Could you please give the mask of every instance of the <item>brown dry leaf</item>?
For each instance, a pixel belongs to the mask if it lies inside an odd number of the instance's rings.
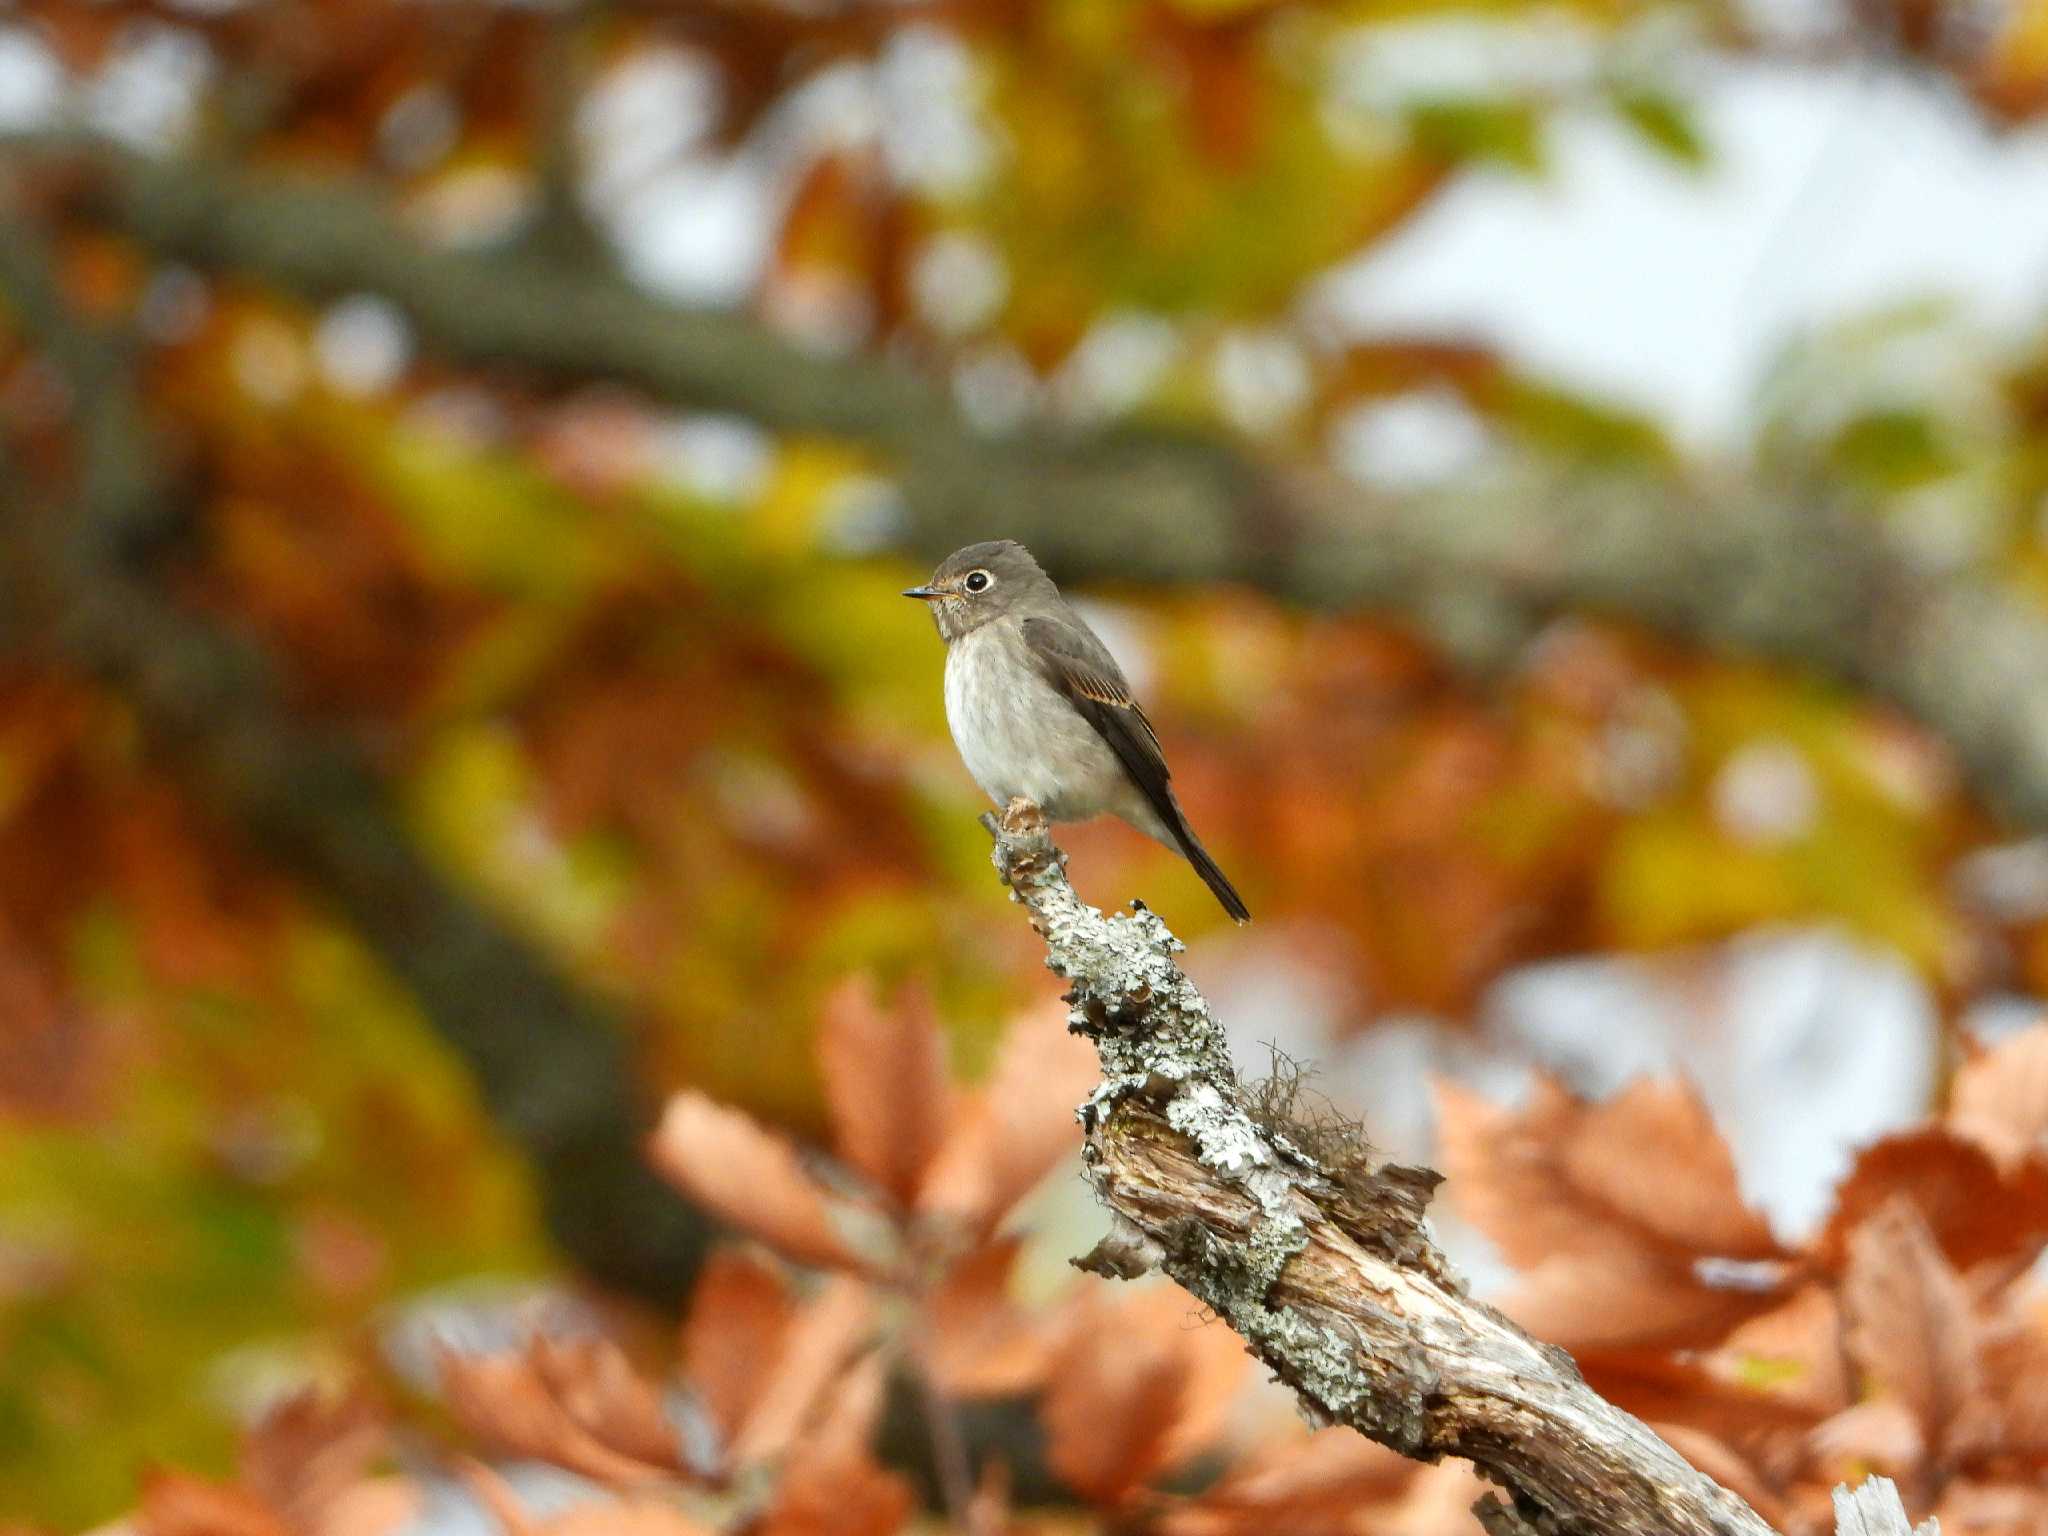
[[[2033,1482],[1999,1483],[1953,1481],[1943,1490],[1939,1505],[1932,1511],[1944,1536],[2048,1536],[2048,1490]]]
[[[799,1262],[827,1268],[859,1269],[863,1263],[834,1226],[831,1199],[804,1168],[792,1143],[738,1111],[721,1106],[699,1092],[686,1090],[673,1095],[650,1142],[649,1153],[656,1169],[696,1202]]]
[[[1165,1447],[1165,1465],[1173,1467],[1213,1447],[1226,1428],[1230,1408],[1237,1400],[1250,1371],[1251,1357],[1242,1339],[1177,1285],[1156,1281],[1118,1288],[1117,1299],[1100,1326],[1102,1339],[1146,1337],[1186,1362],[1186,1382],[1175,1424]],[[1083,1309],[1105,1294],[1102,1287],[1083,1288]]]
[[[2048,1463],[2048,1334],[2043,1331],[2044,1320],[2015,1305],[1980,1335],[1979,1348],[1989,1401],[1985,1406],[1989,1417],[1988,1447],[2002,1454]]]
[[[1835,1270],[1847,1263],[1853,1234],[1894,1199],[1905,1199],[1918,1210],[1946,1257],[1957,1269],[1968,1269],[1990,1260],[2009,1258],[2038,1248],[2048,1229],[2048,1175],[2038,1163],[2025,1163],[2006,1176],[1983,1147],[1940,1125],[1929,1125],[1887,1137],[1865,1148],[1837,1191],[1834,1213],[1813,1246],[1817,1258]]]
[[[572,1507],[541,1526],[541,1536],[716,1536],[716,1528],[696,1521],[671,1505],[643,1499],[626,1498],[613,1501],[590,1501]]]
[[[1160,1527],[1167,1536],[1246,1536],[1283,1527],[1290,1532],[1353,1529],[1359,1510],[1402,1493],[1416,1475],[1417,1464],[1343,1426],[1278,1440],[1250,1454],[1205,1493],[1164,1513]]]
[[[1058,1477],[1084,1499],[1113,1507],[1174,1463],[1195,1375],[1195,1357],[1124,1307],[1095,1304],[1081,1309],[1050,1363],[1038,1411],[1047,1433],[1047,1462]]]
[[[1842,1323],[1838,1298],[1830,1286],[1809,1282],[1783,1303],[1731,1332],[1712,1359],[1724,1378],[1762,1383],[1761,1389],[1774,1401],[1802,1407],[1817,1419],[1847,1406],[1855,1395],[1840,1348]]]
[[[141,1536],[296,1536],[282,1515],[251,1490],[229,1484],[218,1484],[177,1472],[158,1470],[145,1474],[136,1524]]]
[[[1437,1085],[1440,1145],[1455,1202],[1529,1277],[1525,1295],[1510,1308],[1540,1333],[1571,1343],[1673,1347],[1711,1345],[1739,1321],[1773,1306],[1789,1276],[1789,1258],[1761,1216],[1743,1202],[1727,1148],[1697,1095],[1684,1085],[1640,1082],[1602,1105],[1578,1100],[1550,1078],[1539,1078],[1523,1110],[1502,1109],[1451,1083]]]
[[[1849,1482],[1873,1469],[1896,1478],[1913,1479],[1927,1456],[1929,1443],[1912,1406],[1897,1398],[1876,1398],[1857,1403],[1824,1421],[1812,1432],[1810,1450],[1822,1475]]]
[[[1577,1358],[1584,1377],[1597,1393],[1640,1417],[1655,1421],[1682,1424],[1756,1455],[1764,1441],[1779,1447],[1800,1445],[1822,1414],[1803,1401],[1775,1395],[1763,1387],[1721,1371],[1715,1358],[1648,1350],[1582,1352]]]
[[[1865,1377],[1881,1383],[1910,1409],[1929,1448],[1947,1445],[1964,1410],[1983,1392],[1983,1374],[1967,1294],[1916,1206],[1900,1196],[1856,1229],[1848,1238],[1848,1265],[1841,1286],[1845,1352]]]
[[[804,1454],[795,1459],[777,1485],[775,1498],[764,1518],[753,1529],[757,1536],[892,1536],[909,1520],[917,1501],[908,1483],[900,1476],[879,1467],[869,1458],[826,1460]]]
[[[602,1394],[622,1391],[615,1373],[571,1381],[579,1369],[590,1369],[590,1359],[577,1360],[538,1338],[523,1353],[473,1357],[442,1348],[438,1355],[443,1398],[450,1412],[476,1440],[495,1452],[541,1459],[608,1483],[627,1486],[676,1475],[682,1465],[672,1442],[662,1460],[647,1460],[630,1448],[607,1443],[601,1436],[617,1419],[636,1440],[646,1432],[635,1403],[615,1404]],[[565,1399],[557,1384],[566,1382],[578,1406]],[[591,1423],[580,1420],[577,1407],[594,1415]]]
[[[766,1364],[780,1359],[798,1310],[780,1274],[766,1262],[737,1248],[722,1248],[713,1254],[700,1273],[679,1341],[682,1370],[718,1434],[721,1449],[731,1446],[759,1401],[767,1379]]]
[[[543,1335],[535,1337],[528,1353],[536,1373],[570,1417],[600,1443],[646,1465],[676,1473],[684,1469],[678,1437],[666,1413],[660,1389],[639,1376],[616,1344],[594,1335],[553,1339]]]
[[[2036,1025],[1991,1049],[1977,1052],[1955,1073],[1946,1121],[1949,1130],[1984,1149],[2002,1168],[2010,1168],[2048,1144],[2048,1025]]]
[[[456,1469],[484,1509],[501,1527],[505,1536],[541,1536],[541,1528],[529,1513],[510,1486],[499,1473],[484,1463],[466,1457],[458,1460]]]
[[[747,1465],[779,1457],[814,1418],[816,1409],[867,1339],[873,1323],[873,1298],[866,1285],[848,1278],[834,1278],[804,1305],[786,1332],[780,1358],[759,1361],[757,1368],[764,1378],[751,1411],[731,1442],[731,1460],[737,1465]]]
[[[816,1046],[840,1156],[904,1207],[910,1204],[940,1145],[951,1112],[945,1045],[928,996],[918,988],[906,988],[889,1009],[876,1004],[865,977],[835,987],[825,1003]]]
[[[1692,1348],[1715,1343],[1781,1297],[1778,1271],[1767,1274],[1761,1286],[1705,1283],[1699,1271],[1660,1252],[1616,1250],[1597,1262],[1572,1253],[1546,1260],[1521,1277],[1500,1303],[1529,1332],[1572,1350]]]
[[[245,1436],[240,1459],[241,1476],[248,1487],[302,1532],[322,1529],[340,1500],[354,1490],[386,1446],[386,1425],[374,1404],[362,1393],[332,1396],[311,1390],[299,1393],[272,1410]]]
[[[1080,1144],[1075,1108],[1096,1083],[1100,1071],[1092,1046],[1066,1030],[1066,1008],[1055,1001],[1012,1019],[987,1080],[975,1092],[957,1098],[951,1122],[917,1198],[920,1211],[950,1216],[978,1228],[992,1227]]]
[[[939,1390],[949,1397],[974,1398],[1026,1393],[1044,1379],[1054,1341],[1052,1320],[1018,1305],[1010,1295],[1011,1276],[1022,1240],[1013,1237],[993,1240],[951,1265],[941,1282],[923,1296],[920,1305],[919,1361]]]
[[[793,1449],[778,1483],[776,1496],[760,1529],[782,1536],[887,1536],[901,1527],[914,1508],[915,1498],[904,1479],[877,1466],[868,1450],[884,1404],[889,1360],[882,1351],[872,1351],[835,1383],[813,1416],[814,1427]]]
[[[416,1526],[423,1503],[420,1487],[409,1477],[386,1476],[363,1480],[337,1495],[326,1509],[322,1523],[315,1528],[315,1536],[393,1536]]]
[[[1743,1202],[1727,1148],[1698,1096],[1686,1085],[1641,1081],[1601,1105],[1579,1100],[1549,1077],[1538,1077],[1527,1105],[1520,1112],[1496,1107],[1450,1082],[1438,1085],[1439,1132],[1459,1204],[1517,1266],[1531,1267],[1549,1257],[1577,1252],[1602,1255],[1614,1246],[1654,1246],[1685,1254],[1754,1261],[1784,1257],[1765,1220]]]

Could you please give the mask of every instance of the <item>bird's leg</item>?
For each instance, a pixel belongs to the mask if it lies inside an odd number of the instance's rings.
[[[1048,818],[1038,804],[1021,797],[1013,797],[1000,814],[985,811],[978,819],[993,839],[992,860],[1002,881],[1011,888],[1013,899],[1017,899],[1017,883],[1048,871],[1063,876],[1067,856],[1050,838]]]
[[[1001,831],[1011,837],[1045,832],[1050,822],[1044,812],[1035,802],[1020,796],[1013,796],[1000,816]]]

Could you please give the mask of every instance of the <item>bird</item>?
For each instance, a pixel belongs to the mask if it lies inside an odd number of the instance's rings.
[[[1242,924],[1251,918],[1244,901],[1196,835],[1177,800],[1160,743],[1116,660],[1022,543],[1005,539],[968,544],[941,561],[927,582],[902,594],[927,603],[946,648],[945,707],[951,733],[970,776],[999,808],[1018,798],[1033,802],[1055,823],[1110,814],[1186,857],[1230,917]]]

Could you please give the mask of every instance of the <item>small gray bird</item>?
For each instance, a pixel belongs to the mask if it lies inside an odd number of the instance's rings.
[[[971,544],[943,560],[928,583],[903,594],[930,603],[938,631],[947,644],[945,703],[952,736],[972,777],[1000,808],[1017,796],[1036,803],[1053,821],[1083,820],[1106,812],[1185,855],[1233,920],[1249,921],[1246,905],[1188,824],[1175,796],[1160,744],[1115,660],[1021,543],[1004,540]]]

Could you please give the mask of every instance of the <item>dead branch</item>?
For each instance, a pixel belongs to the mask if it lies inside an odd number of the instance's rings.
[[[1364,1141],[1331,1136],[1327,1126],[1296,1136],[1237,1081],[1221,1025],[1172,957],[1184,946],[1145,908],[1110,917],[1077,898],[1039,809],[1015,800],[999,819],[989,816],[995,866],[1047,946],[1047,966],[1070,983],[1070,1027],[1097,1045],[1103,1080],[1082,1108],[1084,1174],[1111,1213],[1112,1231],[1080,1266],[1124,1279],[1158,1267],[1237,1332],[1251,1352],[1293,1389],[1311,1423],[1342,1423],[1405,1455],[1427,1461],[1462,1456],[1503,1488],[1475,1511],[1494,1536],[1542,1531],[1587,1536],[1765,1536],[1771,1528],[1743,1500],[1695,1470],[1644,1424],[1591,1391],[1566,1352],[1538,1341],[1468,1291],[1434,1242],[1424,1210],[1439,1177],[1429,1170],[1373,1164]],[[1842,1536],[1907,1531],[1896,1496],[1868,1486],[1842,1503]]]

